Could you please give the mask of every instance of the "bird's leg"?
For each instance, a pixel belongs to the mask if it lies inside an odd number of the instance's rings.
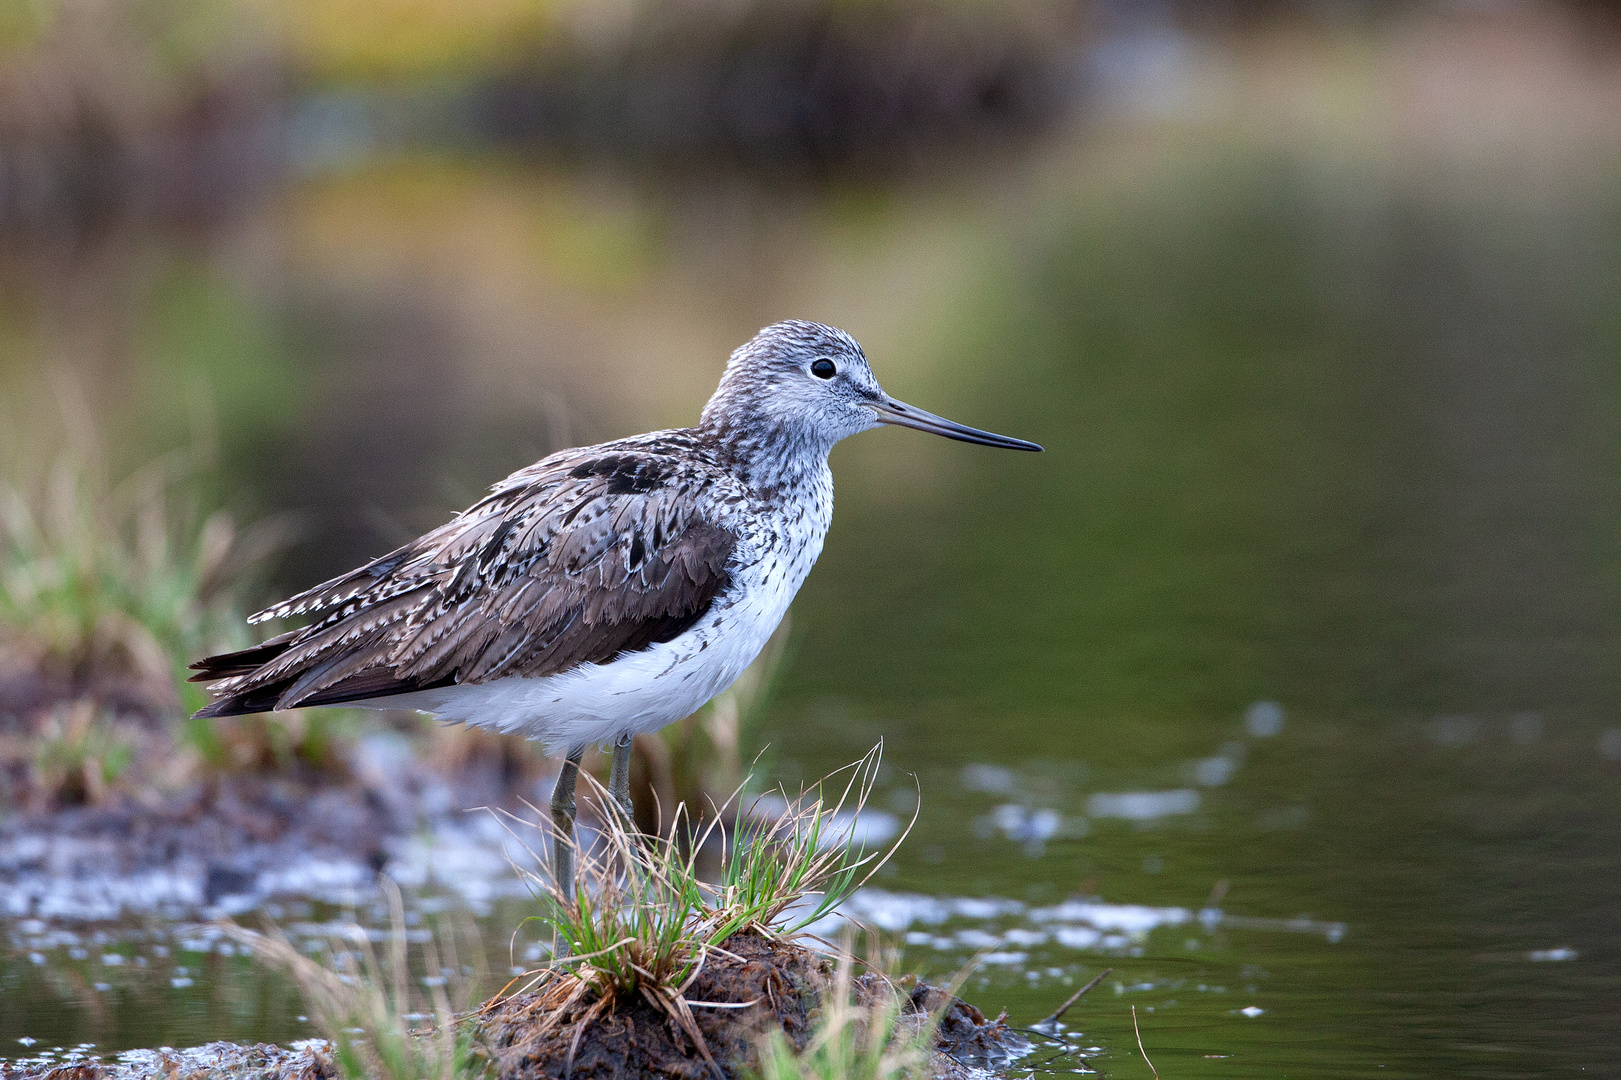
[[[556,781],[550,807],[554,830],[552,868],[554,883],[565,903],[572,905],[577,901],[574,874],[574,826],[576,814],[575,792],[584,746],[569,752]]]
[[[634,806],[630,791],[630,768],[632,752],[633,736],[626,732],[614,745],[610,776],[609,791],[623,817],[624,824],[628,830],[634,830]]]

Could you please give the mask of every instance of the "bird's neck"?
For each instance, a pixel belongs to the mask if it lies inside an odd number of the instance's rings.
[[[817,437],[813,431],[800,427],[764,422],[758,417],[731,417],[706,414],[701,431],[716,447],[720,462],[753,489],[761,493],[788,492],[812,489],[822,484],[827,474],[827,460],[832,443]]]

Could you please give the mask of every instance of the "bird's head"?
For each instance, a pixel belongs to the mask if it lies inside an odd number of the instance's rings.
[[[767,326],[733,353],[718,388],[704,409],[702,424],[732,441],[774,443],[784,440],[822,454],[843,438],[885,424],[905,426],[972,443],[1039,452],[1039,445],[958,424],[892,398],[879,385],[859,344],[846,332],[820,323],[792,320]]]

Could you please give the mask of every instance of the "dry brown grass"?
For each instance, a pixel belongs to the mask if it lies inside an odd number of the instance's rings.
[[[391,913],[389,930],[379,932],[351,923],[331,940],[321,963],[306,955],[279,932],[261,934],[230,923],[223,924],[227,934],[264,962],[288,974],[298,984],[313,1019],[330,1044],[334,1060],[344,1076],[357,1080],[470,1080],[488,1073],[488,1061],[474,1052],[471,1031],[456,1010],[472,1003],[476,988],[466,971],[483,969],[476,931],[442,923],[435,933],[413,935],[407,929],[400,890],[385,878],[383,882]],[[412,965],[412,938],[418,939],[416,966]],[[476,956],[461,955],[471,947]]]

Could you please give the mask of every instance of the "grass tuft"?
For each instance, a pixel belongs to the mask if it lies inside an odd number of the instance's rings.
[[[30,781],[32,789],[62,805],[99,804],[133,761],[137,734],[121,727],[91,700],[56,705],[45,717],[34,739]]]
[[[844,901],[889,859],[906,834],[885,849],[866,851],[852,823],[870,797],[881,761],[881,744],[858,761],[834,773],[794,799],[781,798],[788,810],[770,819],[742,814],[730,836],[722,826],[724,807],[715,807],[704,829],[687,836],[685,806],[677,808],[669,829],[661,836],[642,836],[612,811],[608,793],[587,775],[603,824],[598,850],[577,853],[578,883],[575,896],[564,897],[549,878],[519,869],[547,909],[542,920],[554,930],[559,958],[531,975],[524,991],[539,989],[555,1021],[582,1002],[596,1002],[580,1030],[617,1001],[639,994],[683,1029],[707,1059],[707,1050],[683,994],[709,956],[724,953],[726,940],[747,929],[774,939],[797,933]],[[697,869],[698,853],[713,840],[722,846],[719,872],[712,881],[702,880]]]

